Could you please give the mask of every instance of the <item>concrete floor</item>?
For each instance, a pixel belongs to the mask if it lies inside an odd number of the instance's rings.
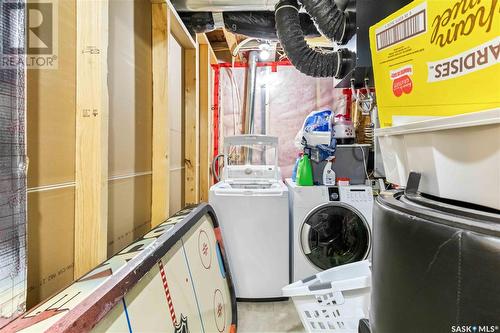
[[[256,333],[279,332],[284,333],[286,332],[301,333],[305,332],[292,301],[277,302],[261,303],[255,302],[238,302],[238,333]]]

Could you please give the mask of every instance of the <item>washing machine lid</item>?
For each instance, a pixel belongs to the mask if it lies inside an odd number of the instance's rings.
[[[432,221],[450,226],[492,235],[496,236],[500,236],[500,211],[463,202],[441,198],[425,194],[418,191],[418,187],[421,175],[417,173],[411,173],[405,190],[383,191],[376,200],[384,207],[388,207],[409,215]]]
[[[367,258],[371,247],[371,231],[366,219],[358,210],[351,206],[341,202],[330,202],[319,206],[312,210],[305,218],[300,229],[300,243],[302,251],[305,256],[310,263],[319,269],[324,270],[345,264],[359,261]]]

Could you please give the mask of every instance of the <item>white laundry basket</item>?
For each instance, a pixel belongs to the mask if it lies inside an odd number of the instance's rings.
[[[366,260],[333,268],[287,286],[282,289],[283,296],[291,297],[307,332],[357,333],[360,319],[367,318],[370,304],[371,276],[370,263]]]

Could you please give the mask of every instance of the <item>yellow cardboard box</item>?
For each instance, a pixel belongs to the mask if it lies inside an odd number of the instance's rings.
[[[416,0],[370,28],[370,42],[381,127],[389,127],[399,117],[413,117],[448,116],[500,107],[500,0]]]

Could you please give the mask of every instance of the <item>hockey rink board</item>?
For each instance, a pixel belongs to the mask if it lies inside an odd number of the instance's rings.
[[[236,301],[219,228],[213,208],[206,204],[201,205],[183,210],[139,239],[59,293],[3,328],[2,332],[103,332],[171,332],[175,333],[214,332],[236,333]]]

